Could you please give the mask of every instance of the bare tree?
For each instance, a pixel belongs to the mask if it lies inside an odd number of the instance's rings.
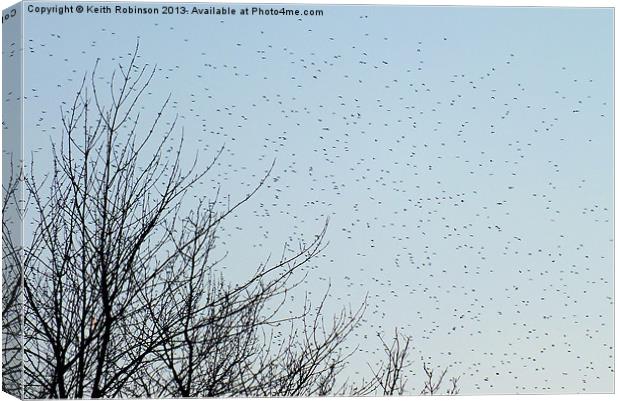
[[[70,107],[62,112],[62,137],[53,144],[53,162],[48,174],[40,178],[31,163],[29,174],[23,179],[29,215],[34,224],[29,244],[24,248],[24,389],[26,398],[268,396],[303,396],[337,394],[402,394],[409,338],[396,336],[395,344],[386,348],[387,364],[369,381],[356,386],[339,379],[351,354],[342,347],[351,332],[359,326],[366,302],[356,309],[344,309],[330,319],[325,318],[326,294],[316,305],[307,297],[300,312],[287,316],[280,310],[305,278],[304,267],[324,250],[328,221],[312,238],[299,240],[298,246],[284,245],[278,260],[260,262],[253,273],[241,283],[231,283],[220,273],[215,250],[222,221],[254,196],[271,173],[273,163],[250,191],[234,202],[224,201],[218,190],[189,207],[186,200],[193,187],[215,167],[224,148],[220,149],[202,170],[197,156],[183,169],[183,135],[175,141],[176,119],[165,128],[163,122],[170,96],[149,123],[143,123],[137,106],[154,76],[155,68],[137,65],[137,46],[127,65],[119,67],[110,79],[105,96],[96,83],[97,63],[90,77],[85,76]]]
[[[375,370],[370,367],[377,384],[383,395],[389,396],[394,395],[402,395],[406,389],[407,380],[403,371],[410,366],[411,362],[408,358],[408,353],[410,349],[411,342],[411,338],[400,334],[395,330],[393,341],[389,346],[380,334],[378,336],[382,344],[385,355],[386,361],[380,365],[379,369]]]
[[[409,378],[407,376],[407,372],[411,370],[413,363],[410,357],[410,353],[412,348],[412,337],[400,334],[396,328],[391,343],[387,343],[379,332],[378,336],[383,347],[384,355],[384,360],[378,363],[378,368],[374,368],[369,364],[374,378],[358,391],[363,395],[370,394],[379,394],[384,396],[401,395],[409,393],[413,393],[413,389],[408,387]],[[434,376],[434,370],[428,367],[424,361],[422,368],[425,375],[424,387],[420,393],[422,395],[436,395],[440,393],[443,380],[448,371],[448,367],[440,372],[439,377]],[[459,377],[452,377],[450,380],[450,387],[446,389],[445,394],[450,395],[457,395],[459,392],[458,383]]]
[[[421,392],[422,395],[435,395],[439,394],[441,387],[443,381],[447,373],[448,369],[446,368],[441,370],[437,375],[435,369],[431,368],[425,363],[423,363],[423,368],[426,378],[424,383],[424,387]],[[459,391],[458,385],[459,377],[450,377],[450,386],[446,389],[445,393],[449,395],[457,395]]]
[[[20,166],[15,167],[11,159],[9,168],[4,170],[5,178],[3,183],[2,210],[3,215],[2,224],[3,251],[2,260],[3,267],[2,276],[2,290],[3,360],[2,367],[3,373],[2,390],[20,398],[22,394],[22,320],[23,316],[22,279],[22,270],[21,266],[22,250],[20,245],[22,217],[20,208],[21,188]]]
[[[309,241],[301,243],[297,249],[286,246],[279,261],[271,265],[264,262],[248,280],[233,287],[216,274],[212,253],[220,223],[262,187],[270,168],[252,191],[222,210],[218,191],[212,200],[202,199],[196,207],[184,214],[184,195],[213,168],[222,150],[204,170],[197,170],[197,158],[186,172],[181,169],[183,138],[173,145],[174,122],[161,133],[153,154],[145,158],[143,150],[160,132],[167,99],[144,135],[138,135],[143,126],[135,106],[153,78],[154,68],[136,66],[137,49],[128,65],[119,67],[120,76],[111,76],[108,106],[97,89],[94,70],[89,81],[86,76],[69,110],[62,112],[63,139],[54,145],[53,170],[41,181],[32,169],[25,182],[35,224],[32,239],[25,253],[26,280],[25,361],[26,396],[68,398],[155,395],[198,396],[275,393],[298,394],[314,392],[309,388],[324,386],[326,372],[334,372],[345,360],[334,352],[355,325],[361,312],[343,312],[328,329],[319,318],[322,310],[310,311],[310,303],[300,315],[282,320],[276,316],[288,293],[302,281],[292,281],[297,270],[322,251],[326,227]],[[303,337],[289,336],[290,341],[273,350],[274,324],[302,322]]]

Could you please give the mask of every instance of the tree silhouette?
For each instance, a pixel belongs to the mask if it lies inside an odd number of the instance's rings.
[[[300,313],[284,317],[280,312],[294,289],[298,288],[305,278],[304,266],[323,252],[328,222],[310,239],[301,239],[296,247],[285,244],[278,260],[259,263],[251,276],[240,283],[229,283],[217,268],[220,261],[214,252],[222,222],[245,203],[263,186],[275,165],[271,164],[250,192],[233,201],[224,202],[219,190],[187,207],[188,194],[201,179],[211,173],[224,149],[220,148],[206,168],[199,169],[198,156],[184,169],[183,134],[175,140],[176,118],[164,128],[169,96],[148,125],[142,122],[138,106],[155,73],[155,67],[137,66],[137,46],[127,66],[120,65],[109,81],[109,94],[101,94],[95,79],[97,63],[90,76],[85,76],[69,108],[62,111],[62,138],[53,143],[52,168],[40,179],[33,164],[23,181],[29,218],[33,221],[31,240],[23,250],[24,282],[24,396],[30,398],[171,397],[248,396],[305,396],[335,394],[401,394],[406,390],[403,374],[410,342],[396,335],[395,346],[385,348],[388,362],[367,381],[356,386],[341,377],[352,351],[346,352],[343,344],[361,322],[365,301],[356,309],[345,308],[329,319],[324,314],[327,293],[315,304],[307,295]]]
[[[3,372],[2,390],[18,397],[22,397],[22,320],[23,316],[22,277],[21,260],[22,256],[21,237],[21,216],[19,200],[21,197],[20,184],[23,180],[19,173],[22,169],[14,167],[12,159],[4,173],[3,182],[2,211],[3,215],[2,224],[3,251],[2,260],[3,267],[2,276],[2,294],[3,358],[2,368]]]

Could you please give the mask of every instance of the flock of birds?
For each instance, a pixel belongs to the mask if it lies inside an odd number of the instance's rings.
[[[26,146],[43,160],[60,128],[59,102],[70,101],[84,73],[101,57],[96,80],[105,87],[116,64],[126,63],[136,37],[141,36],[138,63],[156,65],[156,75],[141,104],[142,118],[154,114],[169,92],[173,94],[167,117],[177,114],[184,133],[189,161],[198,149],[205,166],[223,144],[225,149],[214,170],[193,189],[197,198],[219,188],[234,201],[254,187],[275,159],[275,165],[264,187],[225,223],[217,248],[229,252],[221,267],[231,280],[240,280],[269,255],[278,256],[284,242],[295,246],[300,238],[311,239],[329,217],[326,250],[304,268],[310,272],[303,287],[317,300],[330,285],[328,313],[346,306],[359,306],[368,294],[368,309],[349,346],[359,348],[348,371],[352,378],[368,376],[367,362],[379,361],[383,351],[375,333],[392,334],[394,327],[413,337],[414,348],[411,384],[423,381],[418,361],[423,360],[461,376],[461,393],[569,392],[610,391],[613,379],[613,342],[611,101],[596,78],[549,61],[542,78],[525,74],[531,59],[519,55],[527,49],[496,50],[495,63],[451,57],[461,38],[425,31],[419,41],[400,28],[381,25],[368,13],[338,28],[329,17],[279,20],[212,19],[204,25],[143,16],[140,28],[112,19],[92,19],[88,36],[71,24],[56,25],[44,18],[25,40]],[[289,302],[292,314],[298,306],[300,295]]]

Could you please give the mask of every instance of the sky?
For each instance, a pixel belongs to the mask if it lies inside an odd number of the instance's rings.
[[[227,280],[240,281],[268,257],[280,254],[283,244],[313,237],[329,217],[326,251],[307,266],[309,274],[301,289],[317,299],[331,286],[327,313],[369,301],[363,324],[347,346],[359,348],[347,372],[353,378],[369,375],[368,364],[380,357],[378,332],[388,336],[397,328],[414,339],[412,384],[422,383],[421,360],[459,375],[463,394],[611,392],[613,388],[613,91],[613,14],[611,9],[290,5],[294,9],[322,9],[322,17],[86,14],[43,15],[24,13],[24,155],[43,169],[49,164],[50,144],[60,137],[60,105],[72,101],[83,75],[100,59],[95,78],[104,87],[117,63],[125,63],[139,40],[139,64],[156,65],[156,75],[140,106],[143,117],[153,116],[170,93],[172,102],[166,114],[169,122],[178,114],[177,133],[184,132],[187,167],[198,151],[200,163],[207,165],[222,145],[226,147],[214,171],[191,190],[198,195],[212,194],[217,186],[234,200],[245,196],[275,160],[275,166],[264,188],[225,222],[218,247],[227,254],[221,266]],[[292,310],[300,306],[299,296],[289,302]]]

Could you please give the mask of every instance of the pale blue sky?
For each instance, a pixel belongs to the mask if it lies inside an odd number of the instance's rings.
[[[144,118],[171,92],[174,102],[169,114],[178,113],[187,137],[188,161],[198,149],[207,163],[221,143],[227,147],[217,171],[195,190],[202,194],[218,183],[233,199],[241,197],[275,158],[277,162],[268,186],[226,223],[221,248],[229,251],[226,273],[233,280],[247,274],[270,253],[277,255],[285,241],[318,232],[326,216],[331,216],[326,254],[316,261],[305,288],[318,297],[331,280],[330,309],[359,304],[367,292],[370,300],[366,321],[350,345],[361,345],[351,373],[368,374],[364,362],[377,360],[375,333],[399,327],[414,338],[416,364],[421,356],[461,376],[462,393],[608,392],[613,390],[612,178],[613,152],[612,44],[613,16],[612,9],[362,6],[294,6],[325,10],[322,17],[115,16],[101,15],[25,16],[25,153],[38,148],[37,163],[44,166],[49,142],[59,135],[59,103],[71,100],[82,75],[100,58],[99,76],[103,85],[116,63],[124,61],[140,37],[140,63],[157,64],[159,70],[144,104]],[[418,363],[412,383],[422,382]]]

